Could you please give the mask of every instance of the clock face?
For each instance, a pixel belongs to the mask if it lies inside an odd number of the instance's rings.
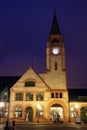
[[[52,54],[58,54],[59,52],[59,48],[53,48],[52,52],[54,53]]]

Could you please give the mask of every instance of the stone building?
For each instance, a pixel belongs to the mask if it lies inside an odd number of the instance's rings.
[[[31,66],[20,78],[10,89],[10,93],[9,112],[8,116],[9,120],[10,121],[14,120],[20,122],[57,122],[58,120],[59,119],[64,122],[74,121],[75,118],[74,117],[72,113],[72,109],[69,108],[71,108],[77,103],[73,102],[74,103],[70,102],[69,104],[68,90],[67,87],[65,58],[65,53],[64,42],[58,23],[55,12],[54,13],[53,19],[49,35],[48,36],[46,50],[46,73],[37,74]],[[87,106],[87,103],[84,104]]]
[[[12,120],[14,119],[18,121],[31,121],[35,122],[39,119],[40,122],[48,121],[55,121],[57,117],[58,113],[60,116],[62,121],[63,120],[68,123],[69,117],[68,98],[67,84],[66,79],[66,75],[65,58],[65,54],[64,41],[57,22],[56,14],[54,12],[53,20],[50,32],[48,37],[46,51],[46,73],[38,74],[37,75],[31,66],[18,81],[11,87],[10,92],[10,102],[9,115],[9,119]]]

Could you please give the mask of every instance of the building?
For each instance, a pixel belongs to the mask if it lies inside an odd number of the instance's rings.
[[[18,122],[58,122],[59,119],[64,122],[70,122],[68,121],[75,122],[76,117],[77,115],[81,116],[81,112],[80,110],[85,108],[85,116],[86,114],[87,106],[87,102],[79,102],[73,101],[75,102],[70,101],[69,98],[67,83],[66,67],[65,62],[65,53],[64,42],[58,23],[55,12],[54,13],[51,29],[47,40],[46,53],[46,73],[37,74],[31,66],[18,80],[10,89],[10,95],[9,108],[8,117],[9,121],[13,121],[14,120]],[[78,102],[78,106],[77,104]]]
[[[36,74],[32,67],[30,67],[18,81],[14,84],[10,90],[10,98],[9,119],[11,120],[15,119],[17,121],[31,121],[35,122],[39,119],[40,122],[48,121],[49,122],[51,120],[55,120],[55,119],[59,113],[61,120],[65,120],[63,121],[68,122],[69,118],[68,98],[68,94],[66,78],[65,56],[64,41],[59,28],[55,12],[54,14],[53,20],[49,36],[48,37],[46,51],[46,73],[42,74]]]

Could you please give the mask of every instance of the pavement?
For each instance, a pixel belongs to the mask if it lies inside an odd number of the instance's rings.
[[[45,126],[50,125],[54,126],[52,125],[56,126],[54,125],[61,126],[65,126],[63,127],[68,126],[75,126],[76,124],[77,123],[65,123],[61,124],[63,123],[59,124],[61,123],[57,124],[58,123],[16,123],[15,126],[16,128],[19,127],[17,128],[24,127],[27,125],[28,127],[28,124],[30,124],[30,126],[33,126],[34,124],[34,128],[36,124],[37,126],[40,125],[45,125],[43,126],[47,125]],[[13,123],[9,124],[8,128],[6,128],[6,124],[0,124],[0,130],[14,130],[13,126],[12,128],[12,124]],[[86,126],[86,130],[87,128],[87,124],[81,123],[80,126]],[[77,124],[77,125],[78,125],[79,124]]]
[[[4,130],[5,124],[0,124],[0,130]]]

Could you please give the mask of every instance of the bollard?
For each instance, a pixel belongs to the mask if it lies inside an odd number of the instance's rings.
[[[8,128],[8,121],[6,121],[6,123],[5,130],[9,129]]]
[[[15,122],[13,119],[13,130],[14,130]]]

